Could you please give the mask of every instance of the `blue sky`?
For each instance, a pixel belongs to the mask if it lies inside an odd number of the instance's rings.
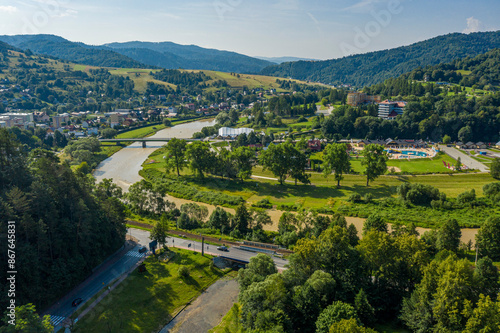
[[[184,1],[160,0],[0,0],[0,34],[46,33],[59,35],[73,41],[79,41],[90,44],[101,44],[109,42],[138,40],[147,41],[170,41],[182,44],[194,44],[199,46],[233,51],[253,56],[291,56],[321,59],[337,58],[354,53],[362,53],[405,45],[452,32],[469,32],[499,30],[500,0],[356,0],[352,1],[342,0],[207,0]]]

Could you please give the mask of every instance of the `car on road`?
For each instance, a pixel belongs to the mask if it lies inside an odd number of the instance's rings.
[[[227,252],[230,250],[225,246],[220,246],[216,248],[218,249],[216,250]]]
[[[83,299],[82,301],[82,298],[77,298],[72,301],[72,306],[75,307],[82,303]]]
[[[137,251],[142,254],[143,253],[147,252],[147,248],[144,246],[142,247]]]

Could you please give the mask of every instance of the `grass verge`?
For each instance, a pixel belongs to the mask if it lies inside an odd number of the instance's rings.
[[[147,272],[141,274],[136,270],[81,320],[77,323],[75,332],[147,332],[158,331],[171,320],[179,310],[219,278],[223,276],[223,272],[214,267],[210,267],[211,257],[180,249],[173,249],[176,256],[166,264],[154,257],[150,257],[145,260]],[[189,275],[183,278],[179,273],[179,269],[182,265],[189,268]]]

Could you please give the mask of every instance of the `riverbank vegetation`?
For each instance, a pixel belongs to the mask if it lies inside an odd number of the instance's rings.
[[[443,218],[456,218],[462,227],[479,227],[484,221],[484,216],[494,215],[500,212],[495,200],[491,200],[483,194],[483,187],[495,180],[488,174],[427,175],[423,176],[395,175],[381,175],[388,167],[383,164],[389,164],[382,151],[377,151],[380,167],[376,171],[377,177],[370,186],[366,186],[366,171],[369,166],[363,166],[360,161],[365,159],[362,152],[361,157],[347,156],[341,169],[333,163],[343,160],[344,154],[329,153],[329,147],[341,147],[340,152],[345,151],[342,145],[330,144],[320,157],[327,161],[323,166],[324,173],[308,171],[303,174],[294,173],[284,156],[303,153],[298,142],[296,148],[288,142],[269,147],[289,147],[278,155],[284,158],[272,157],[273,149],[268,150],[252,163],[252,167],[244,170],[253,177],[244,181],[236,179],[239,166],[227,162],[236,160],[226,148],[216,147],[211,153],[200,154],[213,161],[202,164],[208,167],[202,177],[197,168],[194,174],[183,168],[176,177],[171,176],[164,161],[169,152],[168,147],[157,151],[151,155],[140,174],[149,182],[160,188],[162,192],[179,198],[234,208],[244,201],[259,208],[292,211],[310,210],[320,213],[332,214],[338,212],[347,216],[367,217],[379,210],[388,222],[400,224],[414,223],[421,227],[438,227]],[[425,203],[406,199],[398,194],[398,189],[410,186],[413,194],[424,188],[422,196],[426,197]],[[401,167],[405,162],[407,168],[415,167],[419,170],[425,162],[417,161],[397,161]],[[354,163],[362,175],[340,173],[351,168]],[[267,163],[269,172],[256,163]],[[296,179],[307,184],[299,185],[292,185]],[[438,197],[430,196],[434,191],[441,193]],[[259,204],[266,199],[265,207]],[[221,176],[224,169],[230,171]],[[291,182],[287,182],[286,177],[291,177]],[[297,156],[290,161],[300,160]],[[214,162],[221,157],[222,162]],[[242,148],[238,147],[233,154]]]

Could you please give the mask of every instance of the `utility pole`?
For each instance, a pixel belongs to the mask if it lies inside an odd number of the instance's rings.
[[[202,256],[204,256],[204,237],[202,237]]]
[[[476,241],[476,254],[475,261],[475,265],[477,265],[478,255],[478,247],[479,247]]]

